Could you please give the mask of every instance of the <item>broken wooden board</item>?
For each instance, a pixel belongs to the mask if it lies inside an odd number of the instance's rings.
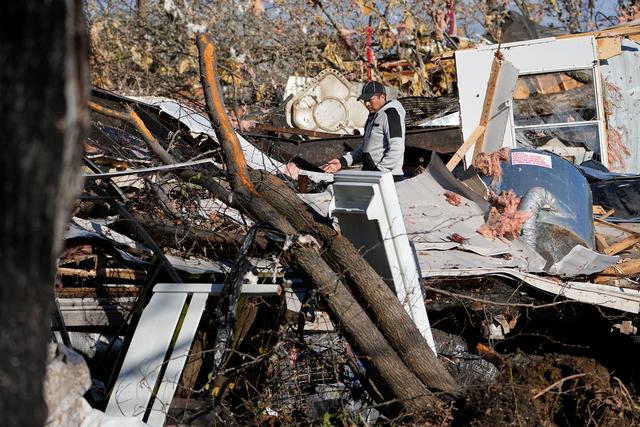
[[[605,237],[599,233],[595,233],[595,241],[597,250],[601,253],[605,253],[605,252],[609,245],[608,244]]]
[[[511,116],[511,100],[516,86],[519,70],[511,63],[507,61],[498,59],[498,53],[496,53],[486,94],[479,126],[483,126],[487,128],[481,138],[475,146],[473,153],[474,158],[481,151],[491,152],[496,151],[502,147],[506,128]],[[494,72],[494,65],[499,61],[501,66],[497,66]]]
[[[453,171],[453,170],[464,157],[465,153],[481,138],[482,138],[487,127],[479,125],[472,133],[469,137],[460,147],[455,153],[449,161],[446,166],[449,171]]]
[[[593,205],[592,209],[594,215],[604,215],[606,212],[602,206],[598,205]]]
[[[640,274],[640,259],[633,259],[617,264],[602,271],[601,276],[629,276],[636,275]]]
[[[628,233],[634,235],[638,235],[639,233],[637,231],[630,228],[621,226],[610,222],[608,222],[599,218],[594,218],[594,222]]]
[[[609,246],[603,251],[607,255],[614,255],[619,253],[634,246],[635,244],[640,243],[640,236],[636,235],[627,238],[623,240]]]
[[[597,39],[598,60],[605,60],[621,54],[622,51],[621,46],[621,36],[615,36],[613,37],[605,37]]]

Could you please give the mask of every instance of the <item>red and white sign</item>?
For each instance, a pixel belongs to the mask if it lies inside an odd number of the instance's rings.
[[[552,168],[552,161],[551,156],[543,154],[527,152],[511,152],[511,165],[530,165],[548,168]]]

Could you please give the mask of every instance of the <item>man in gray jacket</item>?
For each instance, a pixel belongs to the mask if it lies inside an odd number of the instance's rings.
[[[403,176],[404,143],[405,135],[405,111],[401,104],[396,100],[387,101],[385,88],[381,83],[370,81],[363,86],[362,92],[358,99],[364,102],[370,113],[365,124],[363,143],[354,150],[338,159],[334,159],[323,165],[323,170],[328,173],[334,173],[342,169],[355,164],[362,163],[362,170],[373,171],[391,172],[396,180]]]

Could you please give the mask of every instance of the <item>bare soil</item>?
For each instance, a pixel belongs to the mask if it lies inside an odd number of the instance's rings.
[[[526,426],[621,426],[640,425],[640,408],[637,404],[637,398],[631,395],[626,386],[605,368],[593,359],[582,357],[549,354],[535,357],[519,353],[508,359],[495,381],[490,383],[468,388],[464,401],[455,415],[454,425],[485,426],[505,426],[509,425]]]

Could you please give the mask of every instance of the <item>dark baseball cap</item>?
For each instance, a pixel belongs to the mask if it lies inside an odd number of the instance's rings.
[[[386,94],[385,87],[381,83],[374,81],[368,81],[362,88],[361,95],[357,99],[360,101],[366,101],[370,99],[373,95],[378,94]]]

